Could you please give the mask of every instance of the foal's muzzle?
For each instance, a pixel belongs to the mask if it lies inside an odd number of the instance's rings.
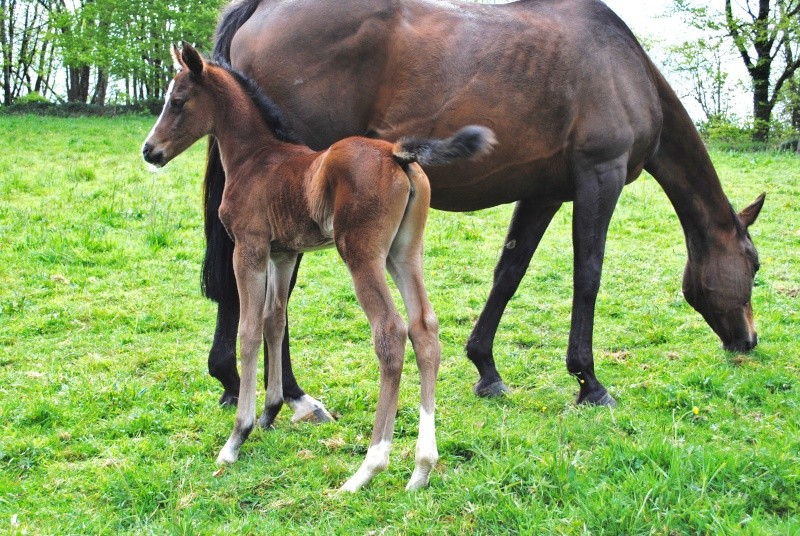
[[[149,163],[160,167],[163,165],[164,157],[163,152],[157,152],[153,150],[153,145],[149,143],[145,143],[142,149],[142,154],[145,161]]]

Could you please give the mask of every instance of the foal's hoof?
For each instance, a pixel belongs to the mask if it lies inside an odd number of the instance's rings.
[[[299,416],[295,414],[292,419],[293,422],[308,422],[314,424],[320,424],[334,421],[334,417],[324,408],[316,408],[305,415]]]
[[[274,422],[280,408],[278,410],[272,411],[268,410],[264,410],[260,416],[257,421],[258,426],[263,429],[267,430],[273,428]]]
[[[602,391],[591,393],[586,396],[581,398],[580,395],[577,401],[578,404],[589,404],[599,406],[606,406],[610,408],[614,408],[618,405],[616,400],[609,394],[607,390],[603,389]]]
[[[292,422],[308,422],[314,424],[318,424],[335,421],[334,417],[330,414],[321,402],[306,394],[297,399],[286,400],[293,413]]]
[[[238,395],[230,392],[226,390],[224,391],[219,400],[219,405],[222,407],[233,407],[237,406],[238,400]]]
[[[502,380],[498,380],[488,384],[484,384],[483,380],[479,380],[473,387],[473,393],[479,397],[490,398],[510,395],[511,393],[507,386],[506,386]]]

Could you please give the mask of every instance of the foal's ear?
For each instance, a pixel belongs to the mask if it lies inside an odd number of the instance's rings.
[[[199,53],[188,43],[184,42],[181,53],[181,57],[184,64],[190,71],[190,72],[196,76],[202,75],[204,66],[203,61]]]
[[[750,205],[741,211],[738,215],[740,222],[745,229],[755,222],[763,206],[765,198],[766,192],[764,192]]]
[[[179,48],[173,43],[170,50],[173,61],[174,68],[179,71],[186,67],[181,56],[181,52]]]

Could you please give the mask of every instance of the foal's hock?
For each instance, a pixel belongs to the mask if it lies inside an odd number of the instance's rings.
[[[465,127],[446,140],[402,139],[395,143],[358,137],[347,138],[318,153],[296,141],[286,128],[279,110],[249,79],[225,66],[206,62],[187,44],[172,53],[181,69],[171,84],[163,111],[143,147],[144,160],[161,167],[208,133],[218,142],[226,177],[219,217],[234,242],[234,265],[240,305],[239,337],[242,375],[234,430],[218,456],[218,463],[236,462],[240,448],[256,423],[256,362],[263,339],[270,353],[266,403],[258,424],[270,427],[283,403],[281,355],[290,280],[299,253],[335,245],[351,274],[359,302],[368,317],[380,369],[380,393],[370,446],[362,466],[341,488],[354,492],[387,467],[394,426],[406,338],[412,341],[421,381],[420,427],[416,451],[416,466],[406,489],[425,487],[438,457],[434,420],[434,390],[441,355],[437,320],[427,296],[422,275],[423,232],[430,200],[430,185],[419,164],[442,164],[487,153],[495,142],[492,130],[478,126]],[[408,327],[396,309],[384,276],[387,268],[398,288],[408,314]]]

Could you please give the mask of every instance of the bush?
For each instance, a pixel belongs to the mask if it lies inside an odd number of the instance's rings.
[[[18,98],[16,102],[20,104],[43,103],[48,103],[49,105],[50,101],[39,93],[37,92],[31,92],[27,94]]]

